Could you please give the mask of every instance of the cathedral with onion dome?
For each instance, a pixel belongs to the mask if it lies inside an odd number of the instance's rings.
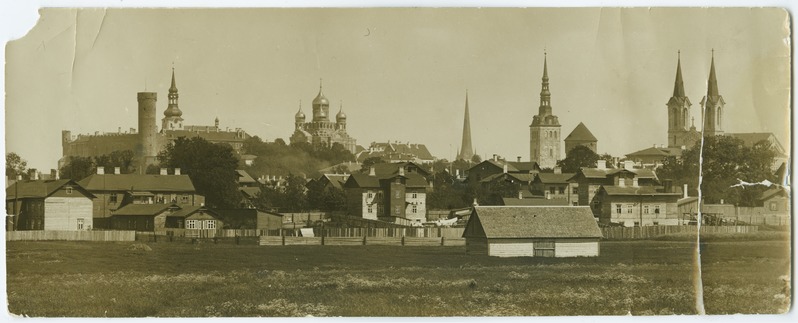
[[[329,100],[323,95],[321,83],[318,94],[312,103],[312,119],[307,121],[306,116],[302,110],[301,103],[298,111],[295,116],[295,130],[290,139],[291,143],[307,142],[313,145],[320,145],[331,146],[335,143],[338,143],[351,152],[356,154],[356,140],[349,135],[346,128],[347,118],[346,114],[342,111],[342,103],[339,107],[339,111],[335,117],[335,122],[331,121],[329,117],[329,109],[330,107]]]

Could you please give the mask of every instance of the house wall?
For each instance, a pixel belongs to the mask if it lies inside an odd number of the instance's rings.
[[[484,255],[488,254],[488,246],[487,239],[483,238],[470,237],[465,239],[466,241],[466,254],[475,254]]]
[[[152,231],[154,231],[154,216],[147,216],[137,215],[133,216],[113,215],[110,220],[111,228],[118,230]]]
[[[606,224],[612,223],[621,224],[628,227],[636,226],[663,225],[680,225],[680,220],[679,211],[676,202],[679,196],[615,196],[601,195],[596,198],[598,202],[600,212],[599,221]],[[618,205],[620,205],[620,212],[618,212]],[[659,207],[659,213],[655,212]]]
[[[388,203],[388,208],[384,215],[394,217],[406,217],[405,210],[407,206],[406,204],[405,195],[406,188],[404,184],[400,182],[391,182],[390,185]]]
[[[71,197],[50,196],[44,200],[44,213],[45,217],[44,226],[44,230],[61,230],[65,231],[80,230],[89,230],[93,228],[92,205],[92,200],[80,193],[79,196]],[[79,194],[75,191],[73,194]]]
[[[263,212],[257,212],[257,221],[256,228],[259,229],[269,229],[267,230],[281,229],[282,225],[283,217],[276,215]]]
[[[94,219],[97,228],[110,228],[111,225],[109,219],[114,211],[120,208],[125,196],[126,191],[90,191],[97,197],[93,199],[92,212]],[[201,195],[193,193],[177,192],[161,192],[155,191],[156,195],[153,202],[160,204],[171,204],[173,199],[177,205],[200,205],[205,203],[205,198]],[[111,199],[116,194],[116,200]]]
[[[555,241],[555,257],[590,257],[599,256],[600,250],[600,246],[599,239],[564,239]]]
[[[425,189],[407,189],[405,196],[406,206],[405,208],[406,218],[418,222],[424,222],[426,219],[426,193]]]
[[[534,243],[532,239],[488,239],[488,256],[505,257],[534,257]]]
[[[44,207],[44,199],[40,198],[26,198],[17,200],[16,205],[13,200],[8,200],[6,209],[8,213],[6,214],[16,214],[16,230],[44,230],[44,216],[45,212]],[[17,211],[13,212],[16,206]]]

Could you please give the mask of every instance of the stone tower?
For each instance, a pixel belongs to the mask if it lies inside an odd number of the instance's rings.
[[[713,48],[712,53],[710,73],[708,81],[708,87],[707,94],[700,103],[703,111],[703,132],[705,136],[721,135],[723,134],[722,119],[725,102],[723,98],[719,93],[714,62],[714,50]]]
[[[561,139],[560,130],[561,126],[556,115],[552,115],[552,108],[550,103],[551,95],[549,88],[549,79],[547,71],[547,57],[544,51],[544,68],[542,80],[542,88],[540,94],[540,102],[538,114],[534,116],[530,129],[530,160],[538,163],[541,168],[554,168],[557,162],[560,158],[560,143]]]
[[[465,105],[464,122],[463,127],[462,142],[461,147],[458,151],[457,160],[463,160],[470,161],[474,155],[471,138],[470,119],[468,99],[468,94],[466,91]]]
[[[678,52],[677,63],[677,67],[673,92],[672,96],[667,103],[668,117],[668,146],[672,148],[677,148],[683,146],[691,146],[694,142],[688,142],[691,138],[688,134],[689,128],[690,112],[691,102],[685,93],[680,61],[680,52]]]
[[[138,106],[138,127],[140,143],[137,147],[137,157],[140,158],[141,164],[140,170],[142,174],[147,165],[154,164],[158,153],[157,138],[156,109],[157,93],[153,92],[140,92],[137,94]]]
[[[164,113],[164,117],[162,120],[162,130],[183,130],[183,125],[182,112],[178,106],[178,90],[176,86],[174,68],[172,70],[171,87],[169,88],[168,101],[168,106]]]

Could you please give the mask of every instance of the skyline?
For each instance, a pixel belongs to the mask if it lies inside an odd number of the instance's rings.
[[[333,111],[341,100],[348,119],[348,132],[364,147],[373,142],[397,141],[426,144],[434,156],[452,160],[461,141],[465,94],[468,90],[473,148],[485,159],[495,153],[509,159],[529,159],[529,125],[538,108],[544,49],[547,53],[553,112],[561,121],[563,139],[582,121],[598,139],[598,152],[619,156],[658,144],[667,144],[667,102],[673,92],[678,50],[681,54],[682,74],[697,126],[701,127],[699,103],[706,91],[711,51],[714,47],[719,88],[727,103],[725,132],[773,132],[785,147],[789,147],[790,51],[783,38],[789,37],[787,13],[780,9],[659,8],[655,9],[581,8],[553,9],[428,9],[385,9],[82,9],[42,9],[40,22],[24,38],[7,44],[6,105],[7,152],[16,152],[41,172],[54,167],[60,155],[60,130],[82,133],[109,132],[136,127],[136,93],[146,90],[158,92],[158,121],[163,115],[173,62],[185,124],[211,124],[218,115],[222,127],[239,128],[270,142],[279,137],[288,141],[300,99],[306,113],[322,79]],[[42,127],[32,127],[16,120],[40,120]]]

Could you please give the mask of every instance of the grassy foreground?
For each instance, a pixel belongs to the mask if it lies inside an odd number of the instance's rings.
[[[7,247],[7,280],[9,311],[17,315],[115,317],[171,316],[192,317],[221,316],[445,316],[626,315],[693,314],[695,298],[692,288],[692,243],[684,241],[623,241],[602,243],[600,257],[567,259],[515,258],[507,259],[465,255],[463,247],[315,246],[260,247],[252,245],[165,243],[148,243],[152,251],[134,250],[131,243],[49,242],[8,242]],[[702,245],[702,256],[705,306],[708,313],[782,313],[790,309],[789,284],[790,254],[788,241],[717,241]]]

